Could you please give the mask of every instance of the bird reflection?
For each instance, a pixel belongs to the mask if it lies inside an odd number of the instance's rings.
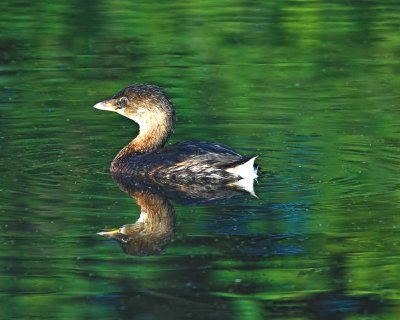
[[[114,174],[113,179],[117,183],[121,190],[129,194],[141,208],[140,216],[135,223],[122,226],[113,230],[98,232],[99,235],[118,241],[122,249],[126,254],[139,256],[156,255],[162,254],[165,250],[166,246],[175,233],[175,211],[169,200],[172,199],[182,203],[188,203],[192,204],[201,203],[206,203],[224,199],[228,199],[241,194],[248,193],[255,195],[253,189],[253,181],[244,181],[232,183],[223,183],[216,181],[213,183],[203,183],[194,181],[191,185],[184,185],[174,181],[164,181],[146,180]]]
[[[166,244],[174,234],[175,226],[175,214],[174,209],[170,203],[166,198],[155,193],[143,190],[128,189],[129,195],[133,197],[141,208],[140,216],[136,222],[132,224],[128,224],[114,230],[97,233],[100,235],[117,240],[125,253],[133,255],[156,255],[163,252]]]

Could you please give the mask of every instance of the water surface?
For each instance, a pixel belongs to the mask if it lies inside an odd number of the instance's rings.
[[[399,218],[400,111],[399,106],[400,66],[398,55],[400,48],[400,7],[396,1],[287,1],[258,4],[251,2],[206,2],[104,1],[41,3],[3,1],[0,5],[2,31],[0,37],[0,170],[1,174],[0,197],[0,306],[3,319],[314,319],[397,319],[400,293]],[[126,118],[92,109],[93,105],[133,82],[157,84],[163,86],[177,108],[177,129],[170,143],[192,139],[220,141],[246,154],[259,155],[258,162],[265,173],[255,186],[259,199],[244,194],[218,201],[199,203],[171,200],[175,215],[174,232],[160,255],[136,256],[123,253],[118,243],[95,233],[135,222],[141,211],[129,195],[121,191],[107,170],[113,157],[137,132],[137,127]]]

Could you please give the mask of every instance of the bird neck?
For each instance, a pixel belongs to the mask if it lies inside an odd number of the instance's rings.
[[[126,146],[118,153],[114,160],[116,160],[128,156],[147,153],[162,148],[173,133],[175,121],[175,115],[173,109],[168,112],[158,110],[149,115],[147,113],[146,117],[140,118],[140,117],[133,119],[139,126],[139,134]]]

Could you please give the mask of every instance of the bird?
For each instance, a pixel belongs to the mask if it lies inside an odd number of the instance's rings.
[[[131,84],[116,93],[111,97],[95,104],[94,108],[102,110],[115,112],[136,122],[139,126],[139,134],[117,154],[111,164],[110,169],[111,173],[164,181],[178,181],[182,183],[189,183],[195,181],[202,181],[206,182],[215,181],[237,182],[244,189],[253,189],[253,180],[258,177],[258,167],[255,163],[257,156],[250,156],[242,155],[226,145],[214,142],[192,140],[167,146],[165,144],[173,133],[176,120],[175,109],[171,101],[160,86],[146,84]]]

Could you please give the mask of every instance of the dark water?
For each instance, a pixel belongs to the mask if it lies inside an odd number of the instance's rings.
[[[41,2],[7,1],[0,2],[0,152],[1,188],[0,199],[0,318],[9,319],[397,319],[400,306],[400,194],[399,190],[400,138],[399,90],[400,86],[400,3],[394,1],[265,1],[265,5],[251,1],[192,2],[126,1],[92,1]],[[153,83],[164,87],[177,107],[178,123],[172,142],[194,139],[215,140],[229,145],[243,153],[259,155],[258,162],[266,173],[255,186],[259,200],[247,194],[207,204],[170,200],[175,215],[161,255],[134,256],[123,253],[118,243],[95,233],[135,222],[141,212],[132,197],[121,191],[107,170],[113,157],[137,132],[137,127],[126,118],[92,109],[92,105],[132,82]]]

